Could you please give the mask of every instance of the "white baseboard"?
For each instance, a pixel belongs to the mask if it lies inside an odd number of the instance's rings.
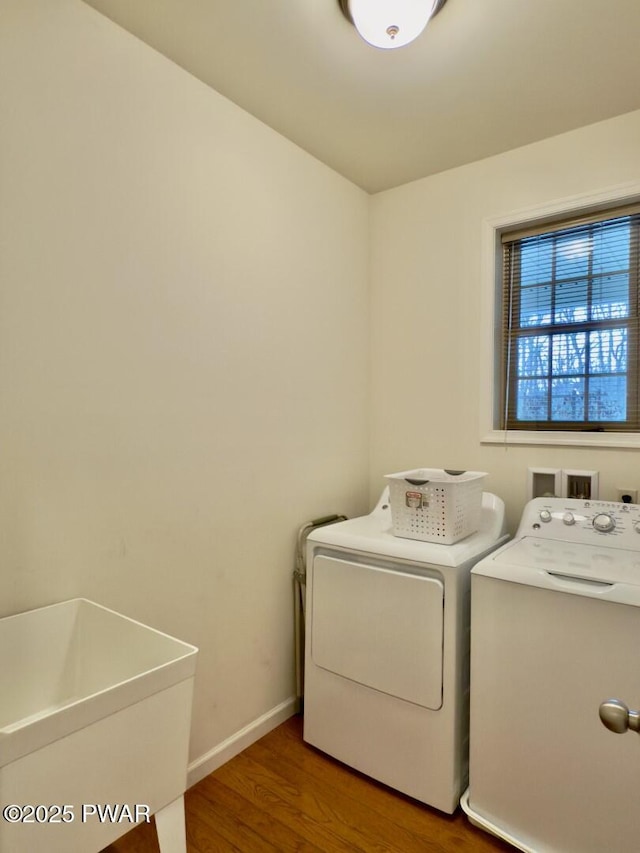
[[[187,778],[187,788],[192,786],[275,728],[295,714],[297,710],[299,702],[295,697],[291,697],[255,720],[189,764]]]

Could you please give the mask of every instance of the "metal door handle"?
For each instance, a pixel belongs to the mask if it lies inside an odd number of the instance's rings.
[[[602,703],[599,708],[599,712],[600,718],[604,726],[612,732],[621,734],[630,729],[630,730],[640,733],[640,711],[636,710],[630,710],[625,703],[617,699],[609,699]]]

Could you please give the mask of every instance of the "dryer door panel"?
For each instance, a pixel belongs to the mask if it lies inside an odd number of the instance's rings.
[[[366,686],[436,711],[442,704],[444,586],[440,579],[393,571],[323,555],[314,556],[311,603],[311,656],[316,665]]]

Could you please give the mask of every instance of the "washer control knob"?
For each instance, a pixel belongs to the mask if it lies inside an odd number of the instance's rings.
[[[574,524],[575,524],[575,518],[572,512],[565,512],[562,519],[564,524],[570,526]]]
[[[547,523],[551,521],[552,517],[551,512],[548,510],[544,509],[539,512],[539,517],[541,521]]]
[[[593,520],[593,527],[600,532],[611,532],[615,527],[615,521],[608,513],[598,513]]]

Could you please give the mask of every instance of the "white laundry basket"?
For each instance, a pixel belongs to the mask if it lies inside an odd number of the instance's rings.
[[[479,527],[482,499],[482,481],[487,473],[483,472],[420,468],[388,475],[384,478],[389,482],[393,533],[399,537],[443,544],[452,544],[475,532]]]

